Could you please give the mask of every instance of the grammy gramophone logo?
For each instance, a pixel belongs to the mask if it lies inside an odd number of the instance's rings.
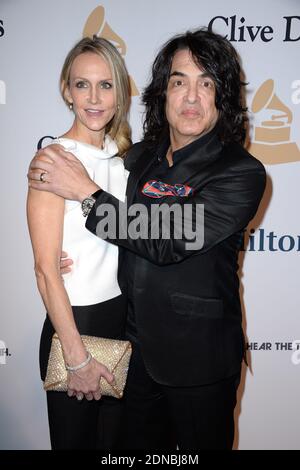
[[[262,84],[256,92],[251,105],[251,110],[255,115],[255,121],[259,120],[259,124],[255,126],[253,138],[248,151],[255,156],[261,161],[266,164],[276,164],[300,161],[300,151],[296,143],[291,141],[291,126],[293,117],[291,111],[278,97],[274,91],[274,80],[268,79]]]
[[[122,56],[125,56],[127,48],[125,43],[123,39],[115,33],[108,23],[105,20],[105,11],[103,6],[98,6],[92,11],[87,20],[84,27],[83,33],[83,37],[91,37],[95,35],[102,37],[110,41],[119,51]],[[131,94],[133,96],[139,95],[139,92],[132,78],[130,76]]]

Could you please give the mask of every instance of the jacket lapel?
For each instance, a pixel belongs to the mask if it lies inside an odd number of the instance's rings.
[[[199,175],[206,172],[216,161],[222,157],[222,146],[219,140],[214,136],[206,142],[196,141],[188,146],[174,153],[174,164],[171,168],[170,175],[173,181],[180,183],[187,183],[193,176],[197,174]]]
[[[222,145],[217,136],[216,129],[185,147],[174,152],[174,164],[164,179],[164,183],[176,184],[174,183],[188,184],[191,179],[196,175],[201,179],[206,173],[208,169],[213,164],[222,157]],[[154,160],[158,155],[165,159],[165,152],[163,152],[168,146],[163,140],[160,146],[159,144],[156,149],[142,142],[136,145],[129,151],[128,156],[125,161],[125,165],[130,172],[129,174],[126,193],[128,205],[132,204],[137,188],[139,182]]]

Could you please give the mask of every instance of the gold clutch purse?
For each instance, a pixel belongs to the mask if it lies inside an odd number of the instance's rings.
[[[81,337],[87,351],[99,362],[106,366],[110,372],[114,375],[115,380],[113,385],[109,384],[103,377],[100,382],[101,394],[118,398],[122,397],[126,382],[130,358],[132,352],[131,343],[128,341],[111,339],[82,335]],[[47,369],[46,377],[44,383],[44,389],[47,391],[67,391],[67,374],[60,341],[56,333],[53,336],[51,346]]]

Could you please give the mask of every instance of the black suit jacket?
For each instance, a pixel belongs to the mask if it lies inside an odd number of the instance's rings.
[[[237,257],[243,238],[243,231],[255,214],[265,188],[265,171],[263,165],[239,145],[234,143],[223,147],[214,132],[201,138],[179,151],[177,163],[172,170],[172,181],[190,185],[194,190],[192,197],[166,197],[157,201],[167,203],[192,204],[194,210],[197,204],[204,204],[204,246],[199,250],[186,250],[186,239],[138,239],[111,237],[109,241],[120,246],[119,278],[122,289],[126,291],[126,250],[130,250],[137,254],[134,287],[134,303],[138,334],[145,365],[150,375],[159,383],[174,386],[189,386],[213,383],[239,372],[244,352],[244,339],[241,324],[241,314]],[[130,171],[127,190],[128,206],[133,203],[140,179],[156,156],[155,148],[142,141],[133,147],[128,154],[125,164]],[[96,234],[97,224],[102,217],[96,215],[97,207],[104,203],[112,204],[118,214],[120,202],[104,190],[99,196],[87,220],[86,227]]]

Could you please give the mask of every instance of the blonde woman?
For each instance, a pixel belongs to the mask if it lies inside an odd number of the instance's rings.
[[[47,391],[47,399],[51,444],[53,449],[101,449],[116,448],[123,401],[108,397],[101,397],[100,378],[113,382],[113,376],[107,369],[88,354],[81,340],[81,334],[123,339],[126,316],[126,303],[117,280],[118,260],[118,248],[92,235],[85,227],[85,219],[81,206],[78,202],[64,199],[51,193],[29,189],[27,205],[28,223],[33,248],[38,289],[42,297],[47,313],[41,337],[40,352],[40,362],[41,378],[45,378],[52,336],[56,330],[61,342],[66,365],[77,370],[68,373],[68,393]],[[124,168],[122,157],[131,145],[130,132],[127,117],[130,101],[130,88],[128,74],[122,58],[116,49],[105,39],[96,37],[83,39],[70,50],[63,66],[60,81],[62,97],[74,115],[72,127],[55,142],[71,152],[82,162],[94,183],[114,194],[119,200],[124,200],[128,174]],[[74,270],[61,276],[59,263],[62,250],[68,251],[74,262]],[[47,185],[47,172],[41,175]]]

